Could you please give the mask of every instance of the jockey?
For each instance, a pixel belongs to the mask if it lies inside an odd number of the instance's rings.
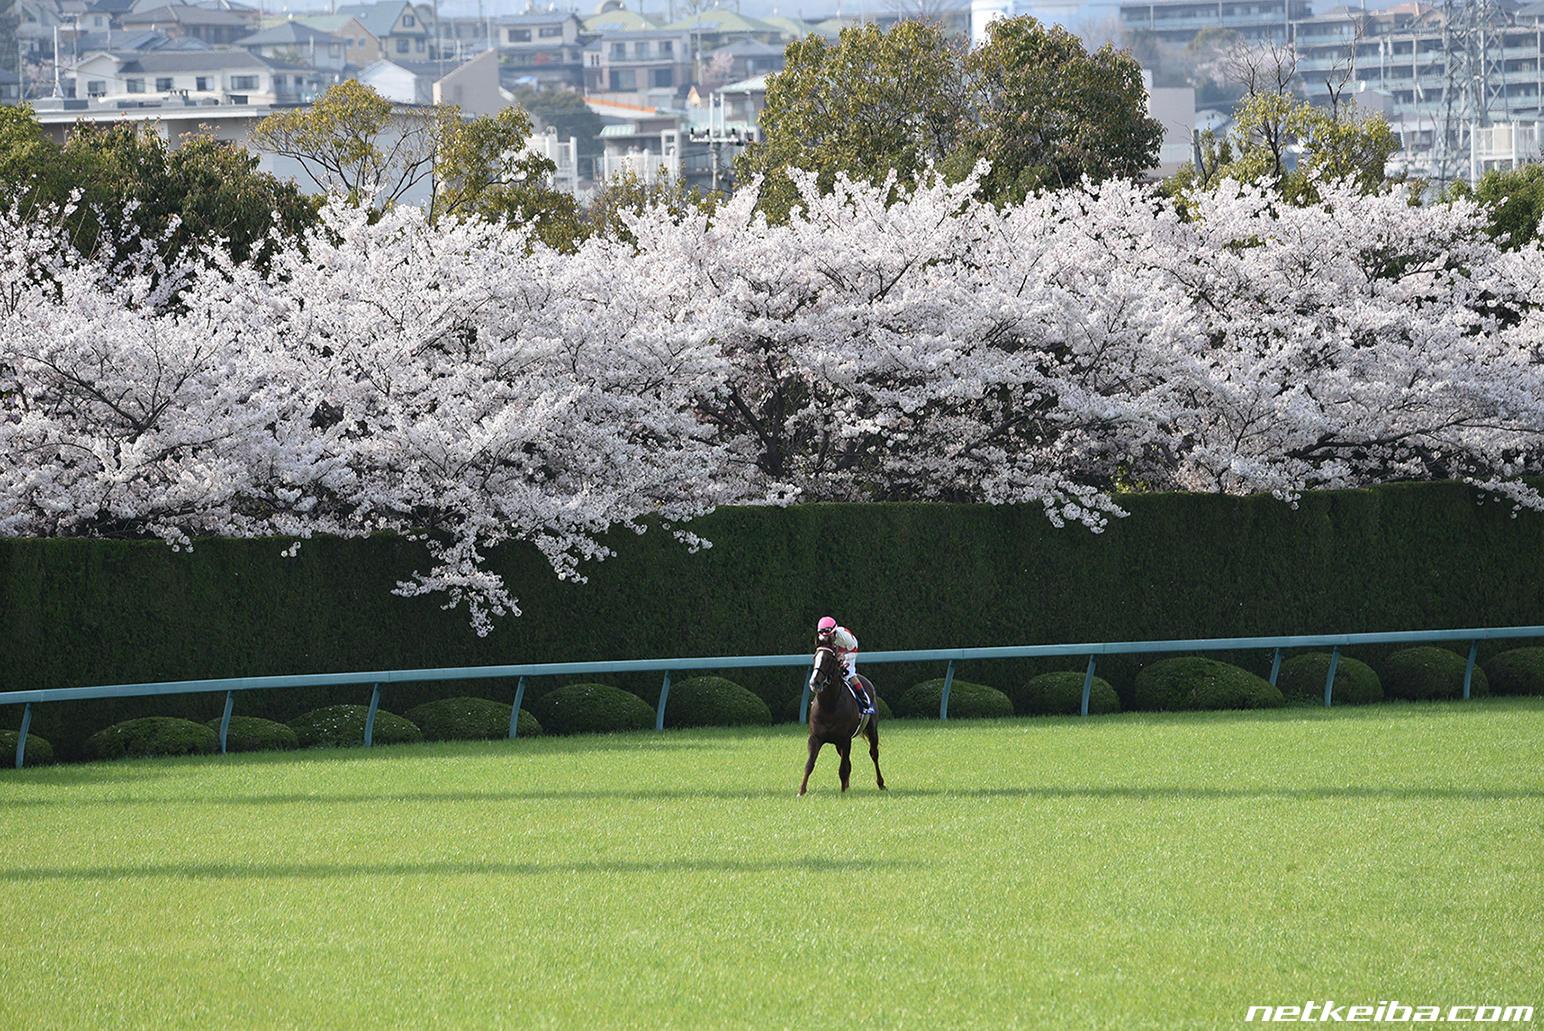
[[[856,662],[859,646],[855,636],[847,627],[839,626],[832,616],[823,616],[817,624],[817,646],[831,647],[843,666],[845,680],[856,699],[863,714],[873,717],[875,709],[863,682],[856,673]]]

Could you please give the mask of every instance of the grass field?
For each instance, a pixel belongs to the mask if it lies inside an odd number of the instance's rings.
[[[804,800],[793,797],[805,750],[798,728],[257,755],[0,771],[0,1027],[311,1025],[1037,1026],[1098,1027],[1239,1026],[1250,1003],[1544,1004],[1544,699],[1348,709],[885,725],[883,761],[891,792],[878,794],[865,756],[843,798],[829,749]]]

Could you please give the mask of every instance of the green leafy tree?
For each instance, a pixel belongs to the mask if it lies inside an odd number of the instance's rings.
[[[1513,169],[1488,170],[1473,187],[1461,180],[1449,187],[1448,198],[1463,198],[1475,200],[1488,211],[1487,233],[1494,239],[1502,240],[1508,249],[1517,249],[1540,236],[1540,225],[1544,218],[1544,165],[1529,164]]]
[[[552,128],[561,139],[575,138],[582,170],[603,150],[599,136],[603,125],[601,118],[586,103],[583,96],[574,90],[557,87],[521,87],[515,91],[515,100],[539,125]]]
[[[114,245],[137,246],[119,238],[131,227],[141,239],[155,239],[172,255],[222,240],[238,262],[258,258],[273,227],[293,236],[314,223],[317,204],[293,184],[258,170],[258,159],[242,149],[201,134],[188,134],[173,148],[152,129],[132,124],[76,126],[62,146],[52,143],[27,108],[0,108],[0,186],[25,212],[64,207],[77,192],[80,201],[66,217],[66,226],[77,247],[90,252],[109,239]]]
[[[872,24],[845,29],[834,43],[815,36],[789,45],[785,70],[769,78],[766,109],[759,120],[763,139],[740,155],[735,168],[738,180],[763,176],[762,208],[774,219],[784,216],[797,196],[787,172],[795,167],[814,173],[820,186],[828,189],[838,173],[877,183],[894,173],[900,188],[912,186],[927,167],[936,166],[953,179],[964,178],[982,158],[993,166],[982,187],[984,197],[1011,203],[1032,190],[1090,179],[1137,175],[1156,161],[1162,126],[1148,116],[1140,66],[1130,55],[1107,46],[1090,54],[1074,34],[1021,17],[994,20],[986,45],[968,53],[938,25],[906,20],[885,31]]]
[[[1156,163],[1163,135],[1163,125],[1148,115],[1141,69],[1135,59],[1107,44],[1091,54],[1078,37],[1058,26],[1045,27],[1029,17],[997,19],[990,24],[987,42],[967,55],[964,68],[975,96],[978,126],[968,137],[967,154],[992,163],[984,188],[994,200],[1016,202],[1037,188],[1070,186],[1085,178],[1136,177]]]

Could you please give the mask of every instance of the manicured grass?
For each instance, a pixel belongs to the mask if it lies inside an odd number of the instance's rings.
[[[795,727],[189,758],[0,772],[0,1027],[429,1025],[940,1026],[1172,1027],[1240,1025],[1247,1005],[1394,1000],[1414,1004],[1543,1004],[1537,963],[1544,950],[1544,698],[1336,709],[885,725],[885,796],[862,758],[849,796],[837,795],[834,754],[826,752],[806,799],[794,798],[804,747]]]

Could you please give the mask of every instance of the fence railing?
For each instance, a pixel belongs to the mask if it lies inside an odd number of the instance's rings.
[[[362,742],[370,747],[383,684],[481,679],[517,679],[508,736],[514,738],[528,677],[654,672],[664,673],[656,712],[656,730],[663,730],[672,673],[691,671],[810,666],[810,654],[787,655],[731,656],[523,664],[192,680],[1,692],[0,705],[23,705],[14,766],[23,767],[33,704],[115,698],[226,692],[219,732],[220,751],[225,753],[235,696],[238,691],[340,686],[372,686]],[[1461,695],[1468,700],[1479,641],[1544,637],[1544,625],[1413,631],[956,648],[863,652],[862,664],[947,662],[938,715],[945,721],[957,662],[1087,656],[1079,712],[1086,717],[1098,658],[1104,655],[1273,650],[1269,682],[1275,686],[1285,650],[1332,648],[1324,689],[1324,705],[1332,705],[1334,680],[1342,648],[1384,644],[1465,643],[1469,645]],[[806,677],[798,720],[806,722],[810,693]]]

